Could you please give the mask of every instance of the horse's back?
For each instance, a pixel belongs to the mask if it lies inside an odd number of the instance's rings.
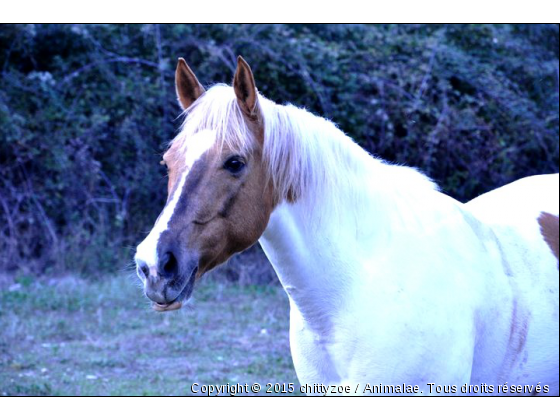
[[[521,385],[534,385],[538,382],[549,385],[551,393],[558,394],[559,312],[558,244],[559,238],[558,218],[559,212],[559,175],[555,174],[528,177],[483,195],[466,204],[466,208],[482,222],[491,228],[496,238],[505,271],[509,279],[513,300],[511,304],[511,330],[507,338],[508,348],[502,369],[502,380]]]
[[[524,178],[482,195],[467,203],[467,207],[478,215],[491,222],[503,223],[509,221],[533,215],[535,220],[544,212],[559,216],[559,173],[549,175],[539,175]]]
[[[528,256],[535,254],[541,256],[545,271],[556,271],[555,275],[557,281],[558,261],[558,248],[559,234],[558,229],[559,203],[559,174],[527,177],[485,194],[467,203],[465,207],[483,223],[492,228],[501,243],[505,246],[511,245],[512,249],[504,249],[505,253],[511,252]]]
[[[523,266],[537,276],[544,273],[558,285],[558,251],[559,233],[558,229],[559,211],[559,174],[527,177],[485,194],[469,202],[464,206],[480,221],[492,229],[502,247],[502,252],[506,260],[511,260],[513,272],[523,271]]]

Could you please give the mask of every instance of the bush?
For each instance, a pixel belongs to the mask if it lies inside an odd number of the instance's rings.
[[[559,25],[4,25],[0,27],[0,68],[0,251],[0,268],[44,270],[73,270],[96,273],[120,267],[131,255],[131,249],[148,231],[166,199],[165,172],[158,164],[162,152],[180,124],[172,79],[177,57],[184,56],[204,84],[232,80],[236,56],[241,53],[253,67],[259,90],[278,103],[292,102],[334,121],[365,148],[386,160],[419,167],[441,184],[444,191],[463,201],[526,175],[558,171],[558,71]]]

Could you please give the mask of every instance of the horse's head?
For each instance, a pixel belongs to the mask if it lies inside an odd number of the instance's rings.
[[[256,242],[265,229],[275,203],[274,194],[263,158],[263,125],[258,96],[251,69],[240,56],[232,87],[217,86],[206,91],[183,59],[179,60],[176,72],[176,89],[180,105],[186,112],[185,122],[180,133],[171,144],[163,158],[169,172],[167,203],[148,236],[138,247],[136,255],[137,273],[144,283],[145,293],[154,303],[154,309],[162,311],[176,309],[191,295],[196,280],[209,270],[226,261],[232,254],[242,251]]]

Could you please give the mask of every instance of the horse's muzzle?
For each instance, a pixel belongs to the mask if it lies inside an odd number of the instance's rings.
[[[160,311],[166,311],[175,310],[181,308],[183,302],[189,298],[193,291],[195,278],[198,271],[198,259],[189,259],[181,264],[172,253],[165,253],[158,261],[157,268],[148,266],[143,260],[136,259],[138,276],[144,281],[144,290],[147,297],[154,302],[153,309]]]

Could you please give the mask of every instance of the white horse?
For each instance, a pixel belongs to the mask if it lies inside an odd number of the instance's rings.
[[[250,67],[239,57],[233,87],[218,85],[206,91],[183,60],[179,60],[176,75],[177,96],[186,116],[183,128],[163,157],[169,169],[168,201],[151,232],[136,250],[137,270],[156,311],[179,309],[190,296],[197,278],[259,240],[282,284],[290,301],[290,343],[295,368],[301,384],[343,385],[361,395],[366,385],[416,386],[416,394],[437,394],[446,388],[461,396],[464,384],[481,386],[486,393],[513,395],[526,394],[559,395],[559,289],[558,252],[559,175],[544,175],[524,179],[463,204],[441,193],[429,179],[414,169],[388,164],[367,154],[332,123],[297,107],[277,105],[258,94]]]

